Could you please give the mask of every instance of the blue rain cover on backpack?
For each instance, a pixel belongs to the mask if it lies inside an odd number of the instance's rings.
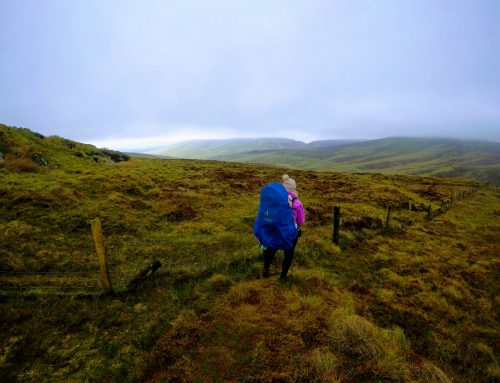
[[[288,193],[281,183],[275,182],[267,185],[261,189],[260,201],[257,218],[254,227],[254,233],[263,245],[275,249],[287,250],[291,248],[297,235],[297,231],[294,223],[293,212],[288,203]]]

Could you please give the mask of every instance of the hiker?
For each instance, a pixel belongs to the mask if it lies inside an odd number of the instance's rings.
[[[263,250],[264,264],[263,277],[269,277],[269,267],[274,259],[275,255],[278,250],[284,250],[284,257],[281,270],[280,279],[286,278],[289,269],[291,265],[296,244],[301,233],[301,227],[305,220],[304,209],[302,204],[298,197],[295,181],[286,174],[282,176],[283,180],[283,184],[275,183],[271,183],[262,189],[258,215],[254,229],[254,233],[261,242],[260,246]]]

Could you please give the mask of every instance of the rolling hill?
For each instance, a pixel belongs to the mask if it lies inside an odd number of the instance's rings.
[[[215,159],[221,156],[245,152],[255,150],[278,149],[292,149],[301,148],[306,145],[302,142],[290,139],[280,138],[244,139],[198,140],[186,141],[170,145],[166,147],[150,152],[153,154],[167,155],[172,157],[194,159]]]
[[[500,184],[500,143],[479,141],[441,138],[414,138],[396,137],[352,143],[321,141],[300,145],[294,148],[273,148],[248,150],[248,141],[245,147],[234,143],[226,147],[220,142],[217,148],[209,142],[204,143],[211,149],[209,158],[228,161],[269,164],[305,170],[321,170],[355,172],[374,172],[392,174],[447,176],[464,176]],[[204,142],[197,142],[196,150],[184,150],[180,157],[191,158],[201,158]]]
[[[303,142],[295,140],[283,138],[258,138],[254,139],[246,138],[241,139],[202,140],[186,141],[170,145],[166,147],[153,151],[152,154],[161,154],[179,158],[216,160],[232,155],[256,151],[277,150],[312,149],[326,147],[331,147],[360,141],[358,140],[331,140],[315,141],[307,144]]]
[[[281,254],[271,267],[271,279],[262,279],[262,262],[252,229],[262,186],[281,177],[286,168],[249,164],[211,161],[129,157],[65,139],[0,125],[0,292],[0,382],[209,382],[213,381],[366,383],[373,382],[491,382],[500,379],[498,303],[500,200],[498,188],[459,178],[304,171],[292,171],[306,210],[306,222],[287,281],[278,282]],[[114,295],[103,294],[89,222],[96,217],[101,219]],[[130,281],[155,259],[163,263],[154,278],[145,278],[139,288],[129,289]],[[334,204],[341,207],[340,244],[332,244],[331,212]],[[388,207],[392,207],[390,222],[386,223]]]

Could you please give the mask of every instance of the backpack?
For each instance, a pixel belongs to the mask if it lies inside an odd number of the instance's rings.
[[[264,186],[261,190],[259,207],[254,229],[254,234],[264,246],[276,249],[289,250],[293,245],[293,241],[297,236],[297,232],[294,222],[293,211],[290,207],[288,201],[288,193],[281,183],[275,182]]]

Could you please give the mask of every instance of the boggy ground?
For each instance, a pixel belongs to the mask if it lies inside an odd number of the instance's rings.
[[[137,381],[249,381],[262,382],[285,381],[350,382],[488,382],[498,380],[499,372],[497,356],[499,351],[498,310],[498,236],[500,225],[498,218],[498,193],[482,193],[473,199],[459,203],[451,210],[432,221],[424,220],[395,233],[362,240],[344,251],[327,255],[317,248],[311,250],[313,239],[305,237],[299,246],[295,263],[288,282],[277,281],[278,264],[274,278],[246,280],[236,284],[207,311],[200,316],[189,310],[180,315],[157,344],[148,361],[136,371]],[[213,282],[228,287],[229,276],[212,276]]]
[[[44,137],[0,126],[5,164],[0,173],[0,382],[256,381],[426,381],[489,382],[498,380],[498,299],[499,193],[493,186],[453,205],[451,209],[429,221],[425,219],[428,204],[435,211],[456,191],[468,189],[478,183],[462,179],[293,171],[308,218],[287,283],[277,283],[278,267],[269,281],[261,279],[261,261],[252,231],[260,187],[271,181],[279,181],[286,169],[223,162],[139,159],[115,162],[94,148],[55,137]],[[99,296],[99,290],[82,286],[99,284],[99,274],[88,222],[95,217],[101,218],[115,296]],[[163,263],[154,281],[147,281],[135,292],[126,291],[127,282],[155,258]],[[332,205],[341,205],[342,217],[340,247],[331,243]],[[390,228],[384,230],[387,206],[393,206]],[[34,153],[45,159],[47,165],[38,165],[32,161]],[[410,198],[417,209],[410,212],[407,208]]]

